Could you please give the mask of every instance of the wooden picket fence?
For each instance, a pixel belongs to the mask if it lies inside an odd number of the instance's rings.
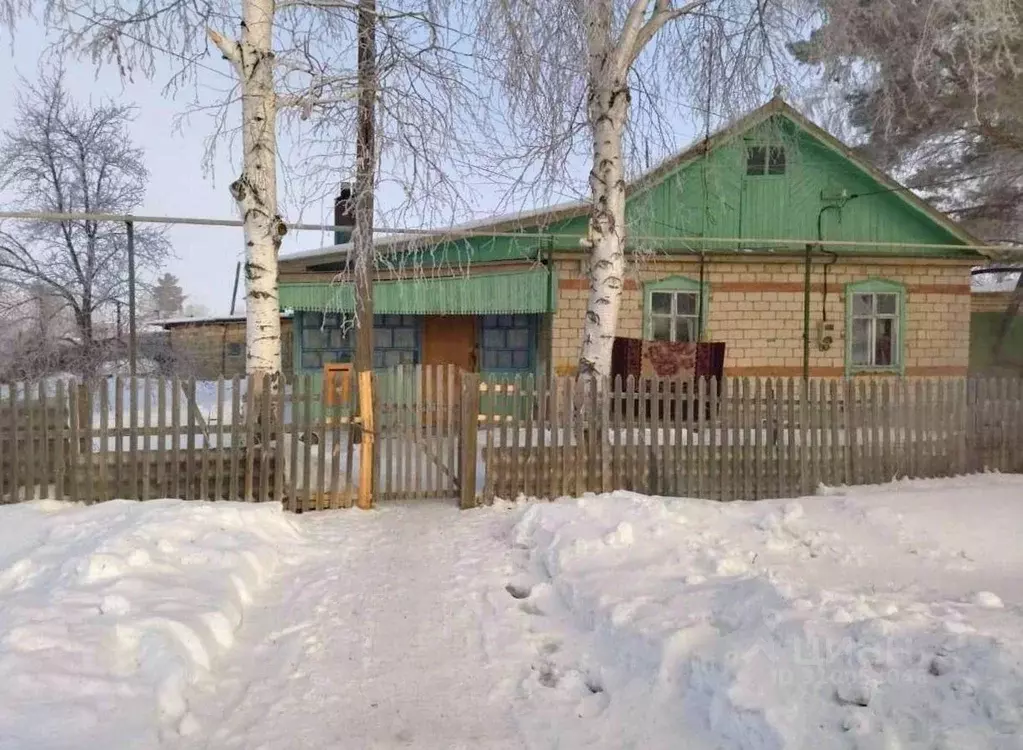
[[[849,485],[885,482],[898,477],[939,477],[984,471],[1023,472],[1023,379],[912,378],[858,379],[733,378],[686,381],[634,379],[598,382],[560,378],[549,381],[526,377],[507,382],[477,381],[469,375],[466,388],[478,390],[474,419],[467,419],[463,445],[463,477],[478,469],[485,475],[473,494],[466,479],[463,506],[525,496],[552,498],[621,489],[650,494],[730,500],[810,495],[820,485]]]
[[[884,482],[897,477],[937,477],[986,471],[1023,472],[1023,379],[764,379],[596,381],[556,379],[482,377],[450,367],[414,366],[378,372],[370,380],[373,408],[369,422],[359,413],[360,393],[355,383],[323,383],[320,377],[299,376],[275,389],[246,378],[200,383],[172,378],[120,378],[84,385],[61,382],[0,384],[0,503],[47,497],[86,501],[158,498],[276,501],[298,512],[352,506],[357,499],[364,445],[372,441],[372,497],[374,501],[448,499],[466,507],[522,496],[546,498],[614,490],[726,500],[797,496],[812,493],[817,486]]]
[[[280,502],[293,511],[352,507],[359,489],[362,418],[359,414],[359,387],[340,373],[331,385],[314,376],[297,376],[274,392],[267,378],[258,390],[252,377],[201,383],[175,378],[119,378],[83,385],[64,382],[0,384],[0,502],[52,497],[94,502],[116,498],[135,499],[167,498]],[[459,374],[454,367],[415,367],[374,374],[372,389],[385,397],[375,403],[373,482],[376,500],[457,497]],[[341,397],[324,398],[330,389]]]

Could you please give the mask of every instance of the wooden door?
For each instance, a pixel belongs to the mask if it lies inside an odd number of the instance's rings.
[[[425,378],[435,377],[435,368],[453,364],[456,370],[452,393],[438,392],[430,400],[434,403],[427,403],[427,389],[424,381],[423,400],[423,424],[433,427],[457,426],[459,419],[459,396],[461,388],[461,372],[466,371],[475,372],[477,367],[476,342],[476,316],[428,316],[424,318],[422,360]]]
[[[452,364],[461,370],[476,371],[476,316],[458,315],[456,316],[428,316],[424,317],[422,365],[441,365]]]

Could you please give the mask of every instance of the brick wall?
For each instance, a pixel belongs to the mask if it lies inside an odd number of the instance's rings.
[[[828,268],[827,320],[834,325],[834,342],[827,352],[816,347],[816,325],[822,318],[824,299],[824,268],[821,259],[815,258],[811,279],[811,373],[816,376],[841,375],[845,370],[845,283],[875,278],[906,284],[906,372],[910,375],[965,374],[969,362],[970,263],[963,261],[843,259]],[[803,265],[797,259],[707,259],[703,277],[709,285],[710,297],[706,319],[706,340],[726,342],[726,373],[732,375],[799,375],[802,371],[803,345]],[[588,288],[577,259],[558,260],[558,307],[553,319],[551,351],[555,372],[563,374],[574,371],[578,356]],[[643,283],[675,275],[699,279],[699,261],[660,258],[632,265],[627,276],[619,326],[619,336],[643,337]]]
[[[980,293],[976,292],[971,295],[971,309],[973,313],[998,312],[1000,313],[1006,310],[1012,296],[1012,292],[986,292]]]
[[[245,320],[180,325],[169,328],[168,337],[175,375],[213,381],[222,375],[226,378],[245,375]],[[292,320],[281,320],[282,334],[282,369],[285,375],[290,377],[293,369],[292,356]]]

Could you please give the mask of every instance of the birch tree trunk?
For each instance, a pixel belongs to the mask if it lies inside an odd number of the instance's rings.
[[[628,78],[634,62],[651,40],[665,24],[703,5],[708,0],[695,0],[675,8],[670,0],[632,0],[619,34],[615,36],[611,26],[614,8],[611,0],[593,0],[585,13],[586,46],[588,57],[587,80],[588,95],[587,112],[593,139],[593,165],[590,172],[591,208],[585,245],[590,253],[589,278],[590,286],[579,366],[580,375],[601,378],[610,377],[613,344],[617,329],[625,274],[625,205],[626,187],[623,154],[623,142],[631,101]]]
[[[281,337],[278,292],[278,254],[281,241],[287,230],[277,211],[276,162],[276,121],[277,105],[274,85],[272,42],[275,0],[243,0],[240,42],[229,41],[214,31],[209,32],[210,37],[234,67],[239,78],[242,95],[242,129],[243,163],[242,173],[230,186],[230,190],[242,213],[246,252],[245,269],[246,293],[246,372],[257,377],[255,384],[257,398],[262,390],[262,375],[271,374],[271,387],[276,391],[279,384],[281,365]]]
[[[625,178],[622,148],[630,97],[625,80],[616,78],[610,84],[591,91],[589,105],[593,136],[593,165],[589,178],[592,204],[587,234],[590,255],[589,272],[589,292],[580,359],[580,374],[604,378],[610,375],[612,350],[618,324],[625,269]]]

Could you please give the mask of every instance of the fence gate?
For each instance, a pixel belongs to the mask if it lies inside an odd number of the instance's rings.
[[[452,365],[399,366],[376,374],[375,398],[376,404],[376,445],[374,457],[374,495],[377,500],[444,498],[457,498],[460,492],[459,432],[461,423],[460,411],[462,371]]]

